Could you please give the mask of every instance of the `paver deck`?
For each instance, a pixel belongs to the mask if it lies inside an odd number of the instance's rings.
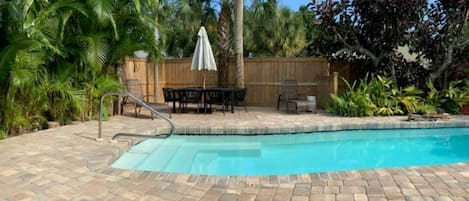
[[[116,143],[109,142],[111,135],[120,132],[134,132],[145,133],[164,132],[167,127],[166,123],[159,119],[136,118],[127,116],[116,116],[103,123],[104,142],[97,142],[97,121],[89,121],[14,137],[0,141],[0,200],[172,200],[179,201],[202,200],[239,201],[258,200],[294,201],[311,200],[354,200],[358,201],[373,200],[400,200],[469,201],[469,163],[457,163],[448,165],[338,172],[260,177],[223,177],[196,175],[174,174],[113,169],[108,165],[130,146],[129,140],[121,139]],[[469,116],[453,116],[452,120],[433,122],[404,122],[405,117],[342,118],[323,114],[302,113],[298,115],[279,112],[271,108],[249,108],[249,112],[237,111],[233,114],[217,112],[209,115],[193,114],[173,114],[178,133],[245,134],[255,134],[265,132],[303,132],[303,131],[369,128],[461,126],[469,127]]]

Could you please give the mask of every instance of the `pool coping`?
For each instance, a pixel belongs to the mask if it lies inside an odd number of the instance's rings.
[[[415,122],[404,121],[397,123],[353,123],[325,125],[314,125],[290,127],[274,128],[269,127],[249,128],[225,128],[195,127],[180,127],[176,128],[175,133],[181,135],[187,134],[192,135],[253,135],[276,134],[286,134],[305,133],[329,131],[354,130],[369,130],[392,129],[408,129],[431,128],[465,127],[469,127],[469,122],[465,121],[421,121]],[[168,129],[157,129],[156,134],[163,134],[168,133]]]
[[[245,186],[262,185],[273,185],[286,186],[323,180],[332,178],[335,179],[352,180],[360,178],[362,173],[368,171],[381,172],[388,170],[395,172],[413,172],[417,169],[430,169],[427,171],[437,170],[444,167],[457,171],[462,168],[469,167],[469,162],[462,162],[438,165],[414,166],[391,168],[368,169],[335,171],[315,173],[308,173],[277,175],[255,176],[226,176],[195,174],[179,173],[173,173],[154,171],[119,169],[111,167],[112,163],[125,152],[129,150],[133,145],[138,143],[143,139],[134,139],[127,141],[127,146],[121,146],[116,153],[111,154],[112,158],[108,158],[106,165],[95,170],[112,175],[121,175],[126,172],[132,172],[135,174],[151,175],[153,179],[160,181],[181,183],[190,185],[201,184],[230,185],[241,185]],[[372,130],[395,129],[411,129],[446,128],[462,128],[469,127],[469,121],[459,118],[457,115],[450,119],[438,121],[408,121],[379,123],[373,122],[340,123],[329,125],[314,125],[279,128],[222,128],[194,127],[184,127],[176,128],[175,135],[259,135],[307,133],[348,130]],[[170,128],[159,128],[148,133],[155,134],[164,134],[168,132]]]

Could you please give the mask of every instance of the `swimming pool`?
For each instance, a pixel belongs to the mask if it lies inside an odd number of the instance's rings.
[[[354,170],[444,164],[469,161],[469,128],[443,128],[439,129],[405,129],[383,130],[362,130],[276,135],[237,136],[233,135],[225,136],[208,136],[174,135],[167,139],[148,139],[134,146],[113,163],[112,167],[118,168],[153,171],[210,175],[237,176],[258,176],[326,172],[331,171]]]

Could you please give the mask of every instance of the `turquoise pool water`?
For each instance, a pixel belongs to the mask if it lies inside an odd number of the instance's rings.
[[[148,139],[133,147],[111,165],[116,168],[195,174],[232,176],[239,175],[274,175],[308,173],[332,171],[365,169],[444,164],[469,161],[469,128],[447,128],[443,129],[405,129],[383,130],[365,130],[325,132],[302,134],[239,136],[198,136],[174,135],[167,139]]]

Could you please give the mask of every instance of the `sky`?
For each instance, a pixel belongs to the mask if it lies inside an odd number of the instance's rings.
[[[300,6],[302,5],[306,5],[308,3],[312,1],[310,0],[278,0],[276,1],[280,4],[279,5],[285,6],[289,8],[294,11],[298,11]],[[251,4],[251,0],[245,0],[244,2],[246,6],[250,6]]]
[[[305,5],[311,2],[311,0],[280,0],[278,1],[280,5],[283,5],[289,8],[294,11],[298,11],[300,6],[303,5]]]

